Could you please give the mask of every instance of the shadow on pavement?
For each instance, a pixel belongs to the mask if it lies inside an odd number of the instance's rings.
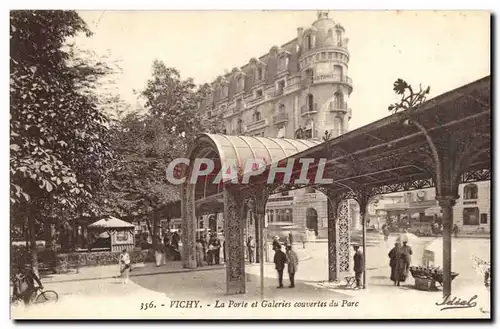
[[[129,280],[146,289],[165,294],[169,299],[196,300],[204,300],[208,301],[216,299],[221,300],[243,300],[254,299],[256,300],[260,298],[260,279],[257,275],[247,274],[246,290],[246,294],[236,295],[226,295],[225,269],[220,269],[211,271],[178,273],[152,276],[131,277]],[[295,288],[288,288],[289,282],[285,275],[284,282],[284,288],[280,289],[276,288],[278,284],[277,279],[267,278],[264,279],[264,298],[278,300],[306,300],[351,299],[351,296],[336,292],[326,289],[313,286],[304,281],[296,280]]]

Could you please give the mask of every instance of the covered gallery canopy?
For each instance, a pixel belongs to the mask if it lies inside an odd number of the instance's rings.
[[[196,140],[187,157],[192,162],[197,158],[206,158],[214,160],[216,168],[209,174],[201,177],[196,181],[195,194],[195,199],[200,201],[197,206],[199,212],[222,211],[222,196],[223,184],[213,184],[221,168],[226,164],[234,164],[240,168],[244,168],[248,160],[262,160],[267,164],[275,163],[284,158],[290,157],[300,152],[320,144],[321,140],[298,140],[282,138],[255,137],[245,136],[235,136],[208,134],[202,134]],[[189,176],[187,170],[184,175]],[[210,204],[210,207],[204,207]]]

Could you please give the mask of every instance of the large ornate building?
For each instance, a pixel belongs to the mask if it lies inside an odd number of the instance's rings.
[[[200,111],[206,116],[223,115],[227,135],[236,135],[295,138],[306,139],[321,139],[327,131],[333,138],[347,132],[351,115],[348,99],[353,89],[353,83],[348,74],[349,59],[348,40],[345,36],[345,30],[341,24],[329,18],[328,12],[320,11],[312,26],[297,28],[297,37],[281,46],[273,46],[266,55],[249,59],[248,63],[240,67],[233,68],[230,73],[219,76],[212,84],[213,94],[202,102]],[[272,196],[267,205],[267,223],[288,223],[312,233],[311,235],[326,237],[327,218],[326,211],[326,197],[321,193],[315,193],[314,189],[306,189]],[[200,229],[209,227],[213,230],[223,228],[221,214],[217,221],[213,215],[200,218]],[[248,232],[252,234],[253,229],[252,220],[248,219]],[[358,206],[353,202],[352,207]]]

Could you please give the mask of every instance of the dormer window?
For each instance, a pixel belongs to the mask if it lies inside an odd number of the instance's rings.
[[[258,67],[256,70],[256,81],[259,81],[263,79],[263,69],[262,67]]]
[[[237,89],[238,91],[242,91],[244,88],[244,77],[242,76],[240,76],[237,81]]]
[[[341,46],[342,46],[342,31],[339,29],[337,29],[336,32],[336,40],[338,45]]]
[[[288,57],[284,54],[279,57],[278,66],[278,71],[282,71],[287,69],[288,65]]]
[[[310,35],[309,34],[306,38],[307,50],[311,50],[313,47],[312,40],[312,36]]]

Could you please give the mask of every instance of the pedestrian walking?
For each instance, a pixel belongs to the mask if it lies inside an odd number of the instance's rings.
[[[275,268],[276,269],[278,273],[278,277],[279,285],[277,288],[283,288],[283,272],[287,259],[286,254],[281,251],[281,245],[277,245],[279,246],[276,246],[274,258]]]
[[[452,231],[453,231],[455,239],[456,238],[458,238],[459,229],[456,223],[455,225],[454,223],[453,227]]]
[[[409,268],[411,265],[411,256],[413,253],[412,248],[409,246],[407,241],[404,241],[402,246],[401,249],[402,252],[405,260],[405,273],[407,278],[408,276],[408,272]]]
[[[288,270],[290,282],[290,288],[294,288],[295,286],[295,275],[298,269],[298,264],[299,262],[297,254],[292,249],[292,245],[288,245],[286,251],[287,249],[286,256],[287,256]]]
[[[274,236],[272,244],[273,250],[275,250],[276,251],[278,247],[281,248],[281,245],[279,241],[279,236]]]
[[[364,260],[364,256],[358,245],[356,244],[357,245],[353,245],[353,246],[355,253],[353,259],[354,257],[354,267],[356,286],[354,289],[360,289],[362,286],[361,281],[364,270],[365,264]]]
[[[398,242],[396,242],[394,247],[389,253],[391,272],[390,278],[394,283],[395,286],[400,286],[400,282],[404,282],[406,279],[406,275],[407,271],[406,266],[406,260],[402,250],[402,245]]]
[[[123,283],[127,285],[129,278],[129,274],[131,270],[131,264],[130,257],[126,249],[123,249],[121,254],[120,255],[120,274],[123,279]]]
[[[251,236],[249,236],[247,241],[247,245],[248,257],[250,263],[253,263],[255,260],[255,248],[256,246],[254,238]]]
[[[382,231],[384,236],[384,240],[387,241],[390,234],[389,229],[387,224],[384,224],[382,227]]]
[[[163,263],[163,251],[164,249],[160,239],[159,236],[156,236],[155,239],[155,256],[156,266],[158,267],[162,265]]]
[[[197,239],[196,242],[196,255],[197,265],[201,267],[205,265],[204,258],[203,246],[201,242],[201,239]]]
[[[220,251],[221,245],[220,241],[217,236],[217,233],[213,233],[210,240],[209,245],[209,254],[210,264],[220,264]]]

